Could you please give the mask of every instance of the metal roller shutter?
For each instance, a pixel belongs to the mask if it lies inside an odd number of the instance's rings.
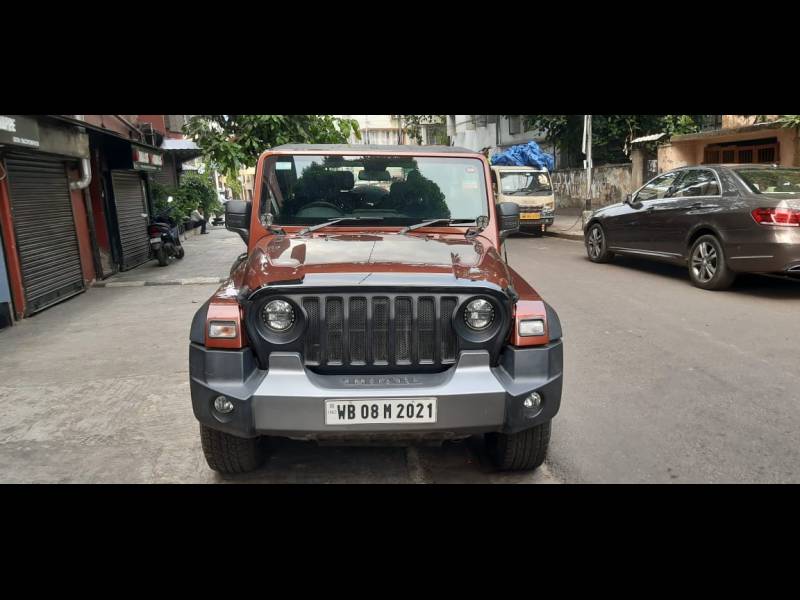
[[[84,290],[84,285],[79,249],[65,164],[60,160],[28,155],[9,154],[6,158],[11,206],[13,215],[16,244],[19,255],[26,303],[25,314],[29,315]]]
[[[150,257],[150,247],[148,231],[148,213],[142,178],[137,172],[112,171],[112,180],[122,254],[122,270],[130,269],[147,261]]]

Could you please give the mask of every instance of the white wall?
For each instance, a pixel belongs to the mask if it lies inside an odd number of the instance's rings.
[[[475,151],[480,151],[488,147],[492,152],[496,151],[499,147],[503,147],[535,141],[540,144],[544,151],[552,153],[552,147],[544,142],[544,137],[539,131],[530,130],[513,135],[509,133],[509,120],[498,114],[495,124],[487,122],[485,126],[477,126],[476,115],[450,115],[448,119],[448,131],[453,139],[453,145],[463,147]]]
[[[392,118],[392,115],[333,115],[337,117],[354,119],[358,122],[361,133],[361,140],[357,139],[353,134],[348,141],[352,144],[370,144],[391,145],[398,144],[398,139],[400,127],[399,120]],[[407,136],[404,136],[402,143],[408,143]]]

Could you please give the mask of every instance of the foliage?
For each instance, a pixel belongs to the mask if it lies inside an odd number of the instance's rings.
[[[225,185],[230,189],[232,193],[234,198],[243,199],[243,188],[241,182],[238,177],[225,177]]]
[[[800,115],[781,115],[778,121],[783,127],[792,128],[800,128]]]
[[[665,132],[669,135],[699,131],[700,115],[593,115],[592,128],[592,143],[593,163],[598,164],[628,161],[630,140],[648,134]],[[557,146],[562,156],[562,161],[569,165],[576,165],[582,158],[583,115],[523,115],[526,130],[535,129],[543,132],[547,141]]]
[[[219,200],[212,180],[209,174],[185,173],[181,178],[181,183],[179,187],[172,187],[164,186],[155,181],[151,181],[150,188],[156,214],[168,214],[180,222],[189,218],[191,214],[196,208],[201,207],[206,215],[223,213],[223,208]],[[169,195],[173,197],[173,203],[168,202]]]
[[[411,139],[415,140],[418,144],[422,144],[422,135],[423,125],[430,124],[437,125],[440,130],[445,119],[445,115],[400,115],[401,126]],[[444,131],[446,138],[446,128]],[[437,139],[437,142],[442,141]],[[436,132],[440,134],[441,132]]]
[[[330,115],[193,115],[184,127],[184,132],[194,140],[210,160],[218,166],[220,171],[229,178],[236,178],[241,168],[254,166],[263,151],[274,146],[289,143],[346,143],[352,133],[360,139],[357,121],[350,119],[337,118]]]

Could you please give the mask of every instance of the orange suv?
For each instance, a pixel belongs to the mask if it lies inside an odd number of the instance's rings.
[[[519,274],[504,262],[500,250],[505,237],[519,229],[519,206],[512,202],[494,203],[489,166],[483,155],[451,147],[288,145],[265,151],[258,161],[253,202],[230,201],[226,204],[225,227],[240,234],[248,249],[232,266],[230,277],[198,311],[191,326],[190,361],[191,396],[207,463],[218,472],[235,473],[257,468],[265,458],[270,437],[341,443],[443,441],[483,434],[499,470],[536,469],[545,458],[553,419],[561,402],[563,361],[561,324],[556,313]]]

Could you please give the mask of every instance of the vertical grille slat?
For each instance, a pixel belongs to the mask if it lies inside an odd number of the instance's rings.
[[[327,364],[332,365],[341,365],[343,360],[343,335],[344,325],[343,302],[341,298],[328,298],[326,301],[327,353]]]
[[[344,367],[350,365],[368,367],[376,366],[439,365],[452,364],[456,361],[458,352],[458,337],[451,321],[459,302],[456,296],[397,296],[369,295],[364,296],[304,296],[298,299],[305,312],[306,324],[303,345],[305,363],[314,366]]]
[[[303,300],[303,306],[307,315],[307,331],[305,339],[305,350],[304,354],[306,362],[310,364],[320,364],[321,358],[319,304],[319,298],[307,298]]]
[[[440,312],[441,344],[441,360],[443,363],[448,362],[454,362],[457,354],[457,340],[456,333],[452,324],[452,316],[455,311],[457,303],[456,298],[442,298],[440,302],[441,307]]]
[[[435,341],[436,337],[435,330],[435,302],[434,298],[420,298],[418,302],[418,315],[417,319],[418,331],[418,359],[420,363],[433,363],[435,359],[434,353]]]
[[[400,297],[395,300],[395,360],[396,364],[406,364],[411,362],[412,340],[412,303],[411,298],[404,297]]]
[[[366,298],[360,297],[355,297],[349,299],[349,340],[350,364],[366,364],[366,331],[367,321]]]
[[[373,298],[373,317],[372,321],[373,329],[373,364],[388,364],[388,340],[389,318],[389,303],[388,298]]]

